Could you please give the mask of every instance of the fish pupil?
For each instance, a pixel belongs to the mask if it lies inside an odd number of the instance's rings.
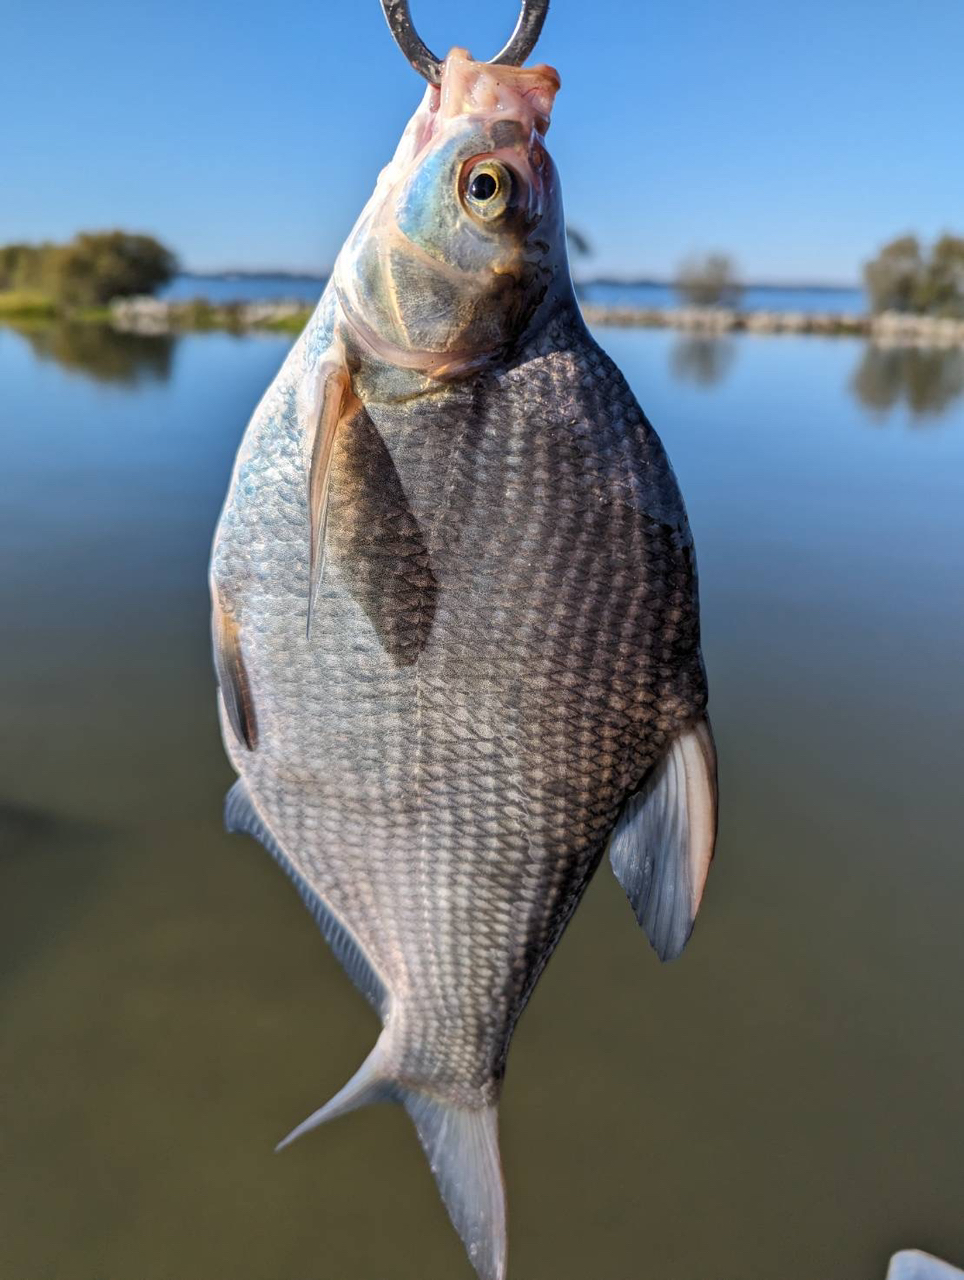
[[[472,180],[469,187],[469,194],[474,200],[483,202],[491,199],[496,193],[498,185],[494,176],[486,171],[475,176]]]

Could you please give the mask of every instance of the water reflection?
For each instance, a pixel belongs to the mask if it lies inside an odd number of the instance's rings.
[[[121,332],[101,323],[66,323],[14,326],[40,360],[54,361],[65,368],[83,373],[99,382],[114,383],[132,387],[147,382],[165,382],[170,378],[176,338],[172,335],[151,335]]]
[[[76,914],[79,905],[88,902],[99,889],[107,863],[108,833],[94,824],[59,814],[53,810],[24,805],[2,799],[0,803],[0,871],[6,891],[18,902],[18,912],[6,918],[0,936],[0,993],[33,965],[42,962],[45,951],[55,945]]]
[[[600,336],[659,429],[682,483],[699,550],[704,631],[725,792],[720,850],[695,938],[680,963],[660,969],[605,865],[547,971],[514,1045],[504,1106],[517,1275],[565,1280],[620,1280],[643,1273],[683,1280],[882,1276],[887,1249],[916,1238],[947,1257],[961,1256],[961,1187],[964,1183],[964,943],[959,639],[964,623],[964,396],[943,411],[956,430],[873,432],[850,385],[864,343],[844,338],[734,336],[738,357],[728,380],[711,391],[681,383],[667,355],[681,334],[610,328]],[[342,1085],[375,1042],[374,1023],[280,871],[252,842],[221,833],[221,798],[233,779],[219,740],[210,669],[205,562],[241,428],[288,350],[288,336],[183,335],[163,384],[149,358],[134,387],[37,374],[38,360],[57,357],[0,333],[4,482],[0,511],[0,1039],[0,1278],[277,1280],[471,1276],[406,1117],[390,1107],[362,1112],[282,1157],[271,1154],[279,1135]],[[164,342],[122,339],[126,352],[163,352]],[[680,1230],[681,1204],[702,1206],[690,1229]],[[794,1230],[816,1246],[787,1251]]]
[[[915,418],[933,418],[939,416],[964,393],[964,351],[957,348],[884,347],[868,342],[853,375],[850,386],[861,404],[882,416],[901,404],[905,405]]]
[[[734,338],[704,335],[687,335],[677,339],[671,350],[670,357],[671,370],[678,379],[705,388],[717,385],[729,374],[735,358],[736,346]]]
[[[166,382],[171,376],[177,336],[118,332],[106,325],[83,323],[45,323],[12,325],[28,343],[37,358],[83,374],[96,381],[132,387],[151,382]],[[903,404],[915,419],[936,419],[964,395],[964,350],[956,348],[886,347],[870,342],[865,346],[848,385],[859,402],[880,418]],[[706,390],[720,385],[733,371],[739,339],[731,336],[688,334],[677,337],[670,349],[669,364],[674,378]]]

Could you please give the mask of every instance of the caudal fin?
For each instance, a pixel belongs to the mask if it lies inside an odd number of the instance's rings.
[[[506,1272],[507,1246],[505,1189],[498,1144],[497,1110],[495,1105],[478,1109],[461,1108],[421,1093],[406,1090],[401,1098],[412,1119],[438,1185],[443,1202],[481,1280],[504,1280]]]
[[[342,1090],[288,1134],[277,1146],[278,1152],[323,1123],[373,1102],[394,1100],[402,1102],[412,1119],[438,1185],[442,1200],[481,1280],[505,1280],[507,1248],[505,1190],[499,1151],[496,1107],[464,1108],[396,1083],[383,1067],[384,1056],[380,1040],[364,1063]]]
[[[331,1120],[374,1102],[390,1100],[396,1096],[392,1083],[381,1070],[379,1042],[349,1082],[324,1105],[291,1131],[274,1149],[280,1151],[308,1132]]]

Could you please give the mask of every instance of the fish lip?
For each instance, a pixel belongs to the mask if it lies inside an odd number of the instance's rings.
[[[527,125],[543,135],[548,129],[555,97],[561,84],[558,72],[546,64],[525,67],[475,62],[465,49],[456,47],[446,56],[440,87],[439,112],[447,120],[471,114],[484,115],[490,113],[504,117],[509,104],[527,117]]]

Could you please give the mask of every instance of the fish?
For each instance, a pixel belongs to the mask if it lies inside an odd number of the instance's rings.
[[[715,845],[717,782],[700,637],[696,559],[682,496],[663,447],[622,375],[584,326],[569,270],[559,174],[545,144],[559,77],[551,67],[482,64],[455,48],[425,95],[340,253],[316,310],[256,410],[241,442],[211,556],[213,636],[222,737],[237,778],[224,807],[227,829],[255,836],[287,873],[349,976],[381,1017],[382,1031],[354,1078],[279,1145],[366,1104],[392,1100],[408,1110],[449,1214],[480,1280],[505,1280],[507,1260],[506,1201],[496,1115],[514,1028],[607,848],[612,868],[660,959],[678,957],[692,929]]]

